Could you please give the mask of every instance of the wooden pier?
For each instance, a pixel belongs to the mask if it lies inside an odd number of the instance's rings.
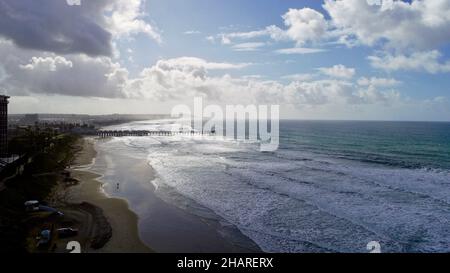
[[[186,135],[215,135],[214,131],[209,132],[187,131],[160,131],[140,130],[101,130],[97,132],[97,134],[100,138],[115,137],[136,136],[136,137],[155,136],[165,136]]]

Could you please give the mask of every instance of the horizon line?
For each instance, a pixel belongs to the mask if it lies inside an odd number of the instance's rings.
[[[325,118],[321,119],[308,118],[304,119],[300,118],[280,118],[279,121],[313,121],[324,122],[328,121],[337,122],[420,122],[427,123],[425,122],[444,123],[450,123],[450,120],[410,120],[378,119],[329,119]],[[98,114],[91,114],[69,113],[9,113],[8,116],[13,115],[31,115],[35,114],[40,115],[63,115],[86,116],[111,116],[115,115],[132,116],[170,116],[170,114],[165,114],[161,113],[155,114],[147,114],[139,113],[141,114],[125,113],[120,113]]]

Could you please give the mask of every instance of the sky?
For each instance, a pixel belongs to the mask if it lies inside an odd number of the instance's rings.
[[[389,0],[326,0],[322,1],[278,0],[75,0],[0,0],[0,93],[11,95],[9,113],[73,113],[80,114],[143,113],[169,113],[173,106],[180,104],[192,105],[194,97],[202,97],[206,104],[280,105],[282,119],[407,120],[450,121],[450,0],[397,1]]]

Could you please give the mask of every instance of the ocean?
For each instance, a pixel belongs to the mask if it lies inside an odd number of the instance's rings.
[[[95,144],[99,154],[93,168],[104,175],[105,190],[108,194],[130,200],[132,209],[139,215],[145,215],[145,190],[156,190],[156,194],[164,200],[200,217],[211,217],[210,211],[222,220],[223,225],[232,225],[267,252],[368,252],[366,246],[371,240],[380,242],[382,252],[450,252],[450,123],[403,122],[321,121],[280,121],[280,148],[274,152],[260,152],[258,143],[221,138],[213,136],[125,137],[102,140]],[[154,187],[141,187],[118,193],[113,189],[117,180],[117,163],[112,155],[113,151],[134,158],[146,159],[155,172],[155,176],[135,184],[150,184]],[[165,130],[170,127],[171,120],[159,120],[116,125],[107,129]],[[152,221],[140,225],[141,235]]]

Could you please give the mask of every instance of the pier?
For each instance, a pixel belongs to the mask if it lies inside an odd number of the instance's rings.
[[[136,136],[136,137],[155,136],[165,136],[186,135],[215,135],[215,131],[206,132],[192,131],[160,131],[140,130],[101,130],[97,132],[97,134],[100,138],[115,137]]]

